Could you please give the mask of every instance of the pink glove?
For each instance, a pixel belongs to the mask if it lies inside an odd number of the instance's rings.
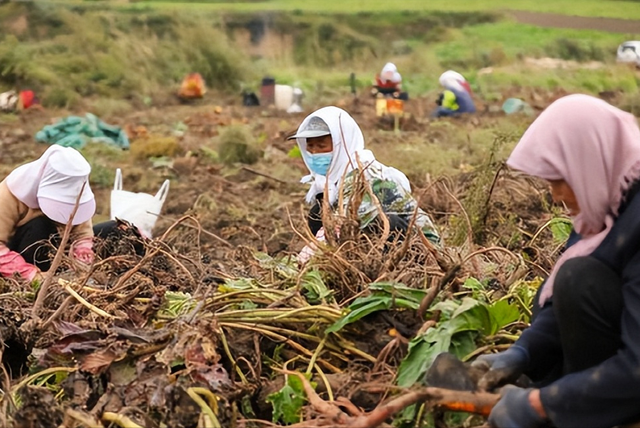
[[[93,249],[93,237],[87,237],[78,240],[73,243],[72,250],[72,254],[75,259],[81,262],[89,265],[93,263],[95,256]]]
[[[9,248],[2,244],[0,244],[0,274],[4,277],[10,277],[15,274],[19,274],[23,278],[31,282],[36,276],[40,274],[40,270],[34,265],[26,262],[22,256],[18,253],[10,250]]]

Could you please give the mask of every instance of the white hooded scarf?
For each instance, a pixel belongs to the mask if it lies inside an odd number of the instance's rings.
[[[32,209],[41,209],[50,219],[63,224],[67,222],[72,211],[79,193],[83,188],[76,214],[72,221],[73,226],[82,223],[90,219],[95,212],[95,199],[88,182],[91,167],[81,154],[73,148],[52,145],[36,160],[18,167],[7,176],[6,183],[11,193],[20,201]]]
[[[317,174],[312,172],[301,179],[301,183],[311,183],[311,187],[306,196],[306,202],[312,203],[317,194],[324,192],[326,184],[328,192],[329,203],[333,204],[337,201],[340,185],[347,174],[358,167],[358,161],[369,172],[374,172],[384,179],[393,181],[404,188],[409,192],[411,191],[409,180],[402,172],[394,168],[386,166],[376,160],[372,152],[364,149],[364,138],[362,132],[356,122],[345,110],[332,106],[328,106],[315,111],[305,118],[299,127],[298,132],[304,129],[312,117],[319,117],[327,124],[330,130],[333,144],[333,156],[326,176]],[[306,138],[296,138],[304,161],[309,169],[309,154],[306,148],[307,144]]]
[[[448,70],[441,74],[439,81],[442,87],[446,89],[462,91],[466,91],[466,90],[463,84],[466,80],[461,74],[457,72],[452,70]]]
[[[381,71],[379,76],[382,81],[389,81],[395,83],[400,83],[402,80],[401,76],[397,69],[396,65],[388,61],[384,66]],[[392,77],[389,78],[385,77],[388,75]]]

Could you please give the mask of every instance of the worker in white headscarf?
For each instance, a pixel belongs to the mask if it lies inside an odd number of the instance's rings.
[[[96,209],[96,202],[88,182],[91,167],[82,155],[74,149],[55,145],[48,148],[40,158],[15,169],[0,183],[0,275],[7,277],[17,275],[29,281],[36,279],[50,267],[50,259],[47,248],[42,244],[58,236],[68,222],[72,222],[71,239],[71,253],[76,260],[88,264],[94,261],[92,219]]]
[[[471,95],[471,89],[465,78],[459,73],[452,70],[448,70],[441,75],[439,79],[439,83],[444,89],[436,102],[438,106],[431,117],[455,116],[463,113],[475,113],[476,108]]]
[[[372,93],[374,95],[382,94],[382,95],[404,100],[408,100],[408,94],[402,91],[402,77],[398,71],[396,65],[388,61],[384,66],[380,72],[375,77]]]
[[[411,187],[408,179],[401,171],[384,165],[376,160],[372,152],[364,149],[364,137],[355,120],[345,111],[336,107],[330,106],[319,109],[305,118],[294,135],[289,138],[296,140],[310,174],[302,178],[302,183],[312,183],[305,200],[312,205],[308,218],[308,224],[312,233],[318,237],[324,234],[321,211],[323,198],[327,197],[329,206],[336,207],[339,193],[343,195],[343,207],[347,207],[351,196],[355,193],[354,185],[361,167],[377,201],[373,200],[369,194],[364,194],[357,211],[361,229],[365,231],[376,230],[381,215],[385,215],[388,219],[391,231],[401,234],[406,232],[413,216],[417,216],[414,223],[433,244],[439,244],[440,238],[429,216],[417,206],[417,201],[411,196]]]

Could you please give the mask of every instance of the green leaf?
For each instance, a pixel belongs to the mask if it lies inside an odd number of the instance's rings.
[[[255,309],[258,308],[258,305],[252,301],[248,299],[244,299],[239,305],[239,308],[243,310]]]
[[[414,338],[409,344],[408,354],[399,366],[396,382],[399,386],[408,387],[423,377],[437,355],[442,352],[450,351],[456,353],[456,347],[460,347],[464,339],[460,338],[458,343],[451,349],[452,342],[456,334],[463,332],[478,332],[487,335],[492,326],[492,319],[488,312],[487,305],[470,298],[464,298],[461,303],[453,302],[453,305],[448,305],[449,310],[455,307],[449,320],[441,321],[435,328],[431,328],[421,336]]]
[[[465,331],[455,334],[452,338],[451,343],[449,351],[461,359],[466,356],[473,352],[477,347],[475,341],[476,336],[477,338],[477,333],[473,331]]]
[[[299,147],[297,146],[299,145],[295,145],[287,154],[288,157],[291,158],[302,158],[302,155]]]
[[[330,333],[339,331],[346,325],[354,322],[372,313],[382,310],[387,310],[392,308],[417,309],[421,300],[420,295],[412,292],[416,291],[404,286],[399,287],[391,284],[370,284],[375,287],[373,294],[356,299],[346,310],[346,314],[326,329],[325,333]]]
[[[218,285],[218,293],[228,293],[236,291],[247,290],[255,288],[255,280],[251,278],[239,278],[235,279],[226,279],[224,284]]]
[[[327,288],[323,280],[321,272],[317,270],[311,270],[306,272],[302,279],[301,284],[305,297],[310,304],[319,304],[328,299],[332,296],[333,292]]]
[[[571,221],[572,220],[560,217],[556,217],[551,220],[549,224],[549,227],[552,233],[554,241],[557,245],[566,241],[567,241],[573,226]]]
[[[492,328],[489,334],[494,334],[507,325],[518,320],[520,313],[516,305],[505,300],[501,300],[495,302],[487,308],[490,315],[493,321],[492,324]]]
[[[446,328],[439,327],[435,329],[431,329],[424,335],[413,339],[409,344],[409,348],[408,353],[399,366],[396,382],[400,387],[410,387],[416,382],[424,376],[438,354],[448,351],[451,341],[451,336],[445,332]]]
[[[292,424],[300,421],[301,417],[301,411],[302,407],[306,401],[306,397],[301,379],[297,376],[291,375],[287,377],[287,383],[277,392],[271,394],[267,397],[267,401],[271,403],[273,408],[272,419],[274,423],[281,421],[288,424]],[[315,387],[315,383],[312,382],[312,387]]]
[[[265,253],[261,252],[255,252],[253,256],[260,264],[263,268],[271,270],[283,279],[295,279],[297,276],[299,271],[296,263],[295,258],[287,257],[276,259]]]
[[[336,332],[340,330],[346,325],[354,322],[372,313],[380,310],[389,309],[391,302],[391,298],[387,296],[377,296],[373,295],[357,299],[349,306],[347,315],[343,316],[332,325],[327,328],[325,332],[328,333]]]
[[[376,283],[372,283],[368,285],[369,290],[376,294],[383,292],[391,296],[411,301],[416,305],[415,308],[417,309],[423,299],[426,295],[428,291],[409,287],[408,287],[401,283],[389,282],[378,282]]]
[[[464,288],[468,289],[472,291],[484,291],[485,287],[478,279],[472,277],[468,277],[465,281],[462,286]]]

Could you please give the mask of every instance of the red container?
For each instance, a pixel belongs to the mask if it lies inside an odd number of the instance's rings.
[[[260,99],[260,104],[266,106],[271,105],[275,103],[275,78],[266,77],[262,79],[262,84],[260,94],[261,94]]]

